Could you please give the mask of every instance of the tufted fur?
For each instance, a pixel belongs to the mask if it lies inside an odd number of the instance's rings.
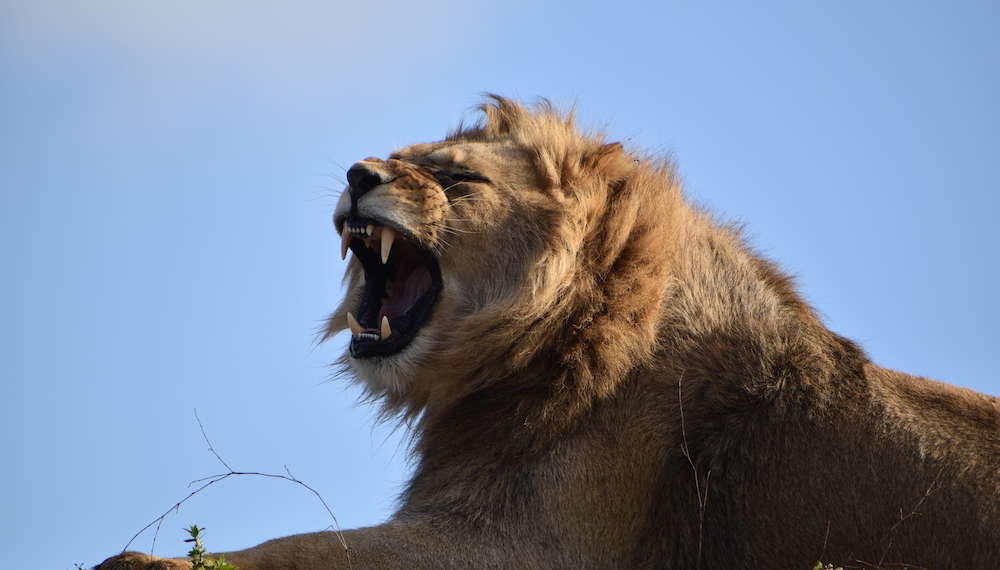
[[[877,367],[854,343],[827,330],[780,270],[749,249],[735,229],[720,225],[684,200],[671,164],[638,155],[575,128],[572,119],[543,104],[533,109],[493,96],[479,125],[455,130],[442,142],[406,147],[385,160],[366,159],[393,179],[371,195],[370,207],[394,212],[439,259],[446,285],[432,318],[405,352],[383,360],[344,358],[343,363],[390,416],[398,414],[413,425],[417,468],[394,518],[384,525],[345,533],[354,568],[810,568],[819,560],[869,568],[988,568],[1000,558],[1000,407],[996,398]],[[249,550],[226,554],[240,569],[345,567],[348,559],[328,532],[274,540]],[[357,305],[363,276],[355,260],[349,269],[346,302],[331,318],[326,336],[342,330],[346,311]],[[101,567],[122,569],[131,555],[123,555]],[[469,171],[491,182],[460,180]]]

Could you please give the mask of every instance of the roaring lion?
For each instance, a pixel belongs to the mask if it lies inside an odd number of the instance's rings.
[[[571,118],[544,103],[530,109],[502,97],[490,98],[477,125],[457,129],[441,142],[408,146],[383,159],[369,157],[351,166],[334,218],[349,262],[347,297],[328,322],[327,338],[348,327],[353,335],[343,363],[374,399],[413,428],[416,468],[394,516],[386,524],[342,533],[322,532],[278,539],[224,556],[241,570],[347,568],[725,568],[810,569],[819,561],[858,568],[980,569],[1000,566],[1000,402],[997,398],[876,366],[856,344],[828,330],[784,274],[749,248],[735,229],[721,225],[685,200],[671,163],[636,154],[576,129]],[[125,552],[99,568],[188,568],[187,562]]]

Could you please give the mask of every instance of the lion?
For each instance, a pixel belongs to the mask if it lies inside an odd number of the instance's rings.
[[[397,417],[411,428],[416,469],[401,496],[399,509],[386,524],[343,532],[320,532],[277,539],[224,556],[241,570],[344,568],[783,568],[805,570],[821,562],[868,568],[994,568],[1000,559],[1000,402],[996,397],[879,367],[854,342],[829,331],[777,266],[754,252],[735,228],[720,224],[685,198],[672,162],[642,155],[575,128],[573,118],[545,102],[529,106],[491,95],[477,124],[457,128],[440,142],[410,145],[384,158],[365,158],[351,167],[333,219],[349,261],[345,300],[329,319],[325,338],[349,328],[352,340],[342,363],[389,417]],[[98,568],[188,568],[187,562],[124,552]]]

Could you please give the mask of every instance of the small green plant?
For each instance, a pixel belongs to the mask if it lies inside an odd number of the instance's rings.
[[[235,566],[225,561],[223,555],[216,558],[205,557],[206,552],[202,540],[202,535],[205,529],[193,524],[190,528],[186,529],[192,538],[184,540],[187,542],[193,542],[194,544],[188,555],[192,564],[192,570],[236,570]]]

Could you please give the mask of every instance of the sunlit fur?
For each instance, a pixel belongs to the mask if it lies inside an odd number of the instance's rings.
[[[351,561],[330,532],[281,538],[226,556],[242,570],[301,568],[758,568],[803,570],[823,561],[856,568],[993,568],[1000,559],[1000,405],[994,397],[877,367],[854,343],[828,330],[779,269],[749,248],[738,232],[685,201],[671,163],[641,155],[577,129],[572,120],[544,103],[531,109],[496,96],[483,105],[481,123],[455,131],[441,142],[405,147],[386,159],[368,159],[388,180],[358,202],[404,227],[439,258],[445,287],[431,318],[406,350],[386,359],[344,359],[342,364],[391,415],[411,421],[415,470],[390,523],[344,533]],[[363,273],[353,260],[344,303],[330,318],[327,337],[345,328],[345,312],[357,306]],[[432,172],[471,170],[491,180],[444,186]],[[153,567],[128,554],[103,566],[109,568]]]

